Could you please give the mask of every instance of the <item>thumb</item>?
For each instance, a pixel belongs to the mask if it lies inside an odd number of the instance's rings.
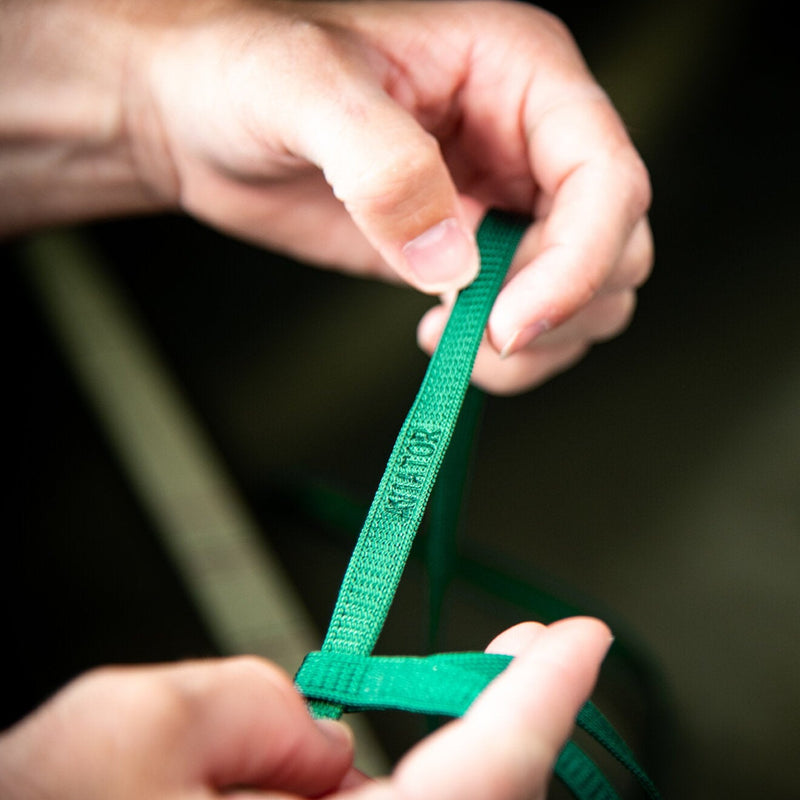
[[[454,184],[443,158],[437,140],[378,86],[363,80],[349,81],[343,89],[312,98],[306,107],[310,118],[304,128],[308,133],[305,144],[306,155],[323,170],[325,178],[359,229],[390,266],[411,285],[426,293],[440,293],[462,288],[474,279],[479,269],[479,258],[472,228],[466,219]]]

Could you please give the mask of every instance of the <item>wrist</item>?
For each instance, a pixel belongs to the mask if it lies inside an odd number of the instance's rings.
[[[21,0],[4,4],[0,16],[5,41],[0,56],[0,235],[18,233],[35,227],[125,213],[153,211],[170,205],[141,174],[136,145],[130,131],[127,96],[143,39],[133,20],[120,13],[120,3],[67,1],[33,2]]]

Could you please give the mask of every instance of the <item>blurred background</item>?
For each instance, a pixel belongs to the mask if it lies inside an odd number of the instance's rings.
[[[795,28],[777,3],[557,3],[546,6],[568,22],[595,74],[615,101],[652,173],[657,261],[630,329],[615,341],[596,347],[581,364],[528,395],[486,400],[462,532],[464,548],[521,585],[545,590],[557,600],[610,619],[624,648],[604,666],[597,700],[635,744],[671,798],[791,798],[797,796],[800,701],[800,212],[797,116],[799,63]],[[415,323],[430,301],[410,291],[324,273],[240,244],[181,217],[112,221],[4,246],[10,364],[6,376],[11,483],[0,569],[4,685],[0,725],[10,724],[76,674],[98,664],[161,661],[246,649],[291,662],[295,626],[301,647],[324,631],[352,543],[353,522],[369,500],[426,365],[414,342]],[[110,317],[128,320],[151,361],[126,374],[126,350],[93,361],[92,348],[117,336],[99,324],[74,343],[58,321],[72,264],[90,264],[88,295],[121,296]],[[447,597],[443,648],[474,649],[529,613],[518,597],[491,595],[483,584],[457,578]],[[424,570],[411,564],[379,647],[383,653],[421,653],[426,646]],[[393,760],[424,732],[424,722],[390,714],[369,720],[380,750]],[[297,500],[297,487],[322,487],[348,499],[332,518]],[[202,443],[178,457],[158,425],[164,403],[189,442]],[[198,466],[219,491],[191,495],[184,478]],[[288,606],[286,629],[265,634],[260,625]],[[169,387],[142,399],[135,393],[152,379]],[[152,442],[152,462],[129,454],[140,442]],[[228,527],[246,543],[228,553],[224,532]],[[100,361],[109,368],[87,388],[85,376]],[[280,592],[265,590],[265,571],[275,568]],[[107,406],[127,408],[113,428]],[[91,316],[78,306],[73,321]]]

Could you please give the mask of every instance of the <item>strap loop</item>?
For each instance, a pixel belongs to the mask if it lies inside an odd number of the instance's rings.
[[[346,712],[374,710],[399,710],[417,713],[455,717],[462,716],[488,683],[500,674],[511,660],[510,656],[472,652],[438,654],[425,657],[362,656],[350,654],[314,652],[306,657],[296,677],[296,684],[306,697],[341,704]]]

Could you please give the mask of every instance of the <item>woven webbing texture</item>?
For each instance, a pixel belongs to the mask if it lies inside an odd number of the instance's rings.
[[[457,419],[486,322],[524,228],[505,215],[494,213],[487,216],[477,233],[481,255],[481,270],[475,281],[460,293],[440,342],[430,362],[419,391],[398,436],[347,569],[322,650],[366,654],[371,652],[382,628]]]
[[[294,679],[316,717],[338,718],[344,711],[402,710],[433,715],[461,716],[490,681],[497,677],[512,659],[507,656],[482,653],[455,653],[418,657],[396,656],[376,657],[371,654],[382,629],[455,426],[468,386],[477,351],[493,304],[526,226],[505,213],[491,212],[484,218],[477,235],[482,267],[477,279],[459,294],[438,347],[432,357],[415,400],[400,431],[348,565],[321,652],[309,653]],[[555,772],[577,800],[615,800],[618,796],[597,765],[573,742],[569,742],[556,761]],[[577,723],[631,772],[649,798],[659,798],[658,792],[613,727],[593,704],[587,703],[578,715]]]

